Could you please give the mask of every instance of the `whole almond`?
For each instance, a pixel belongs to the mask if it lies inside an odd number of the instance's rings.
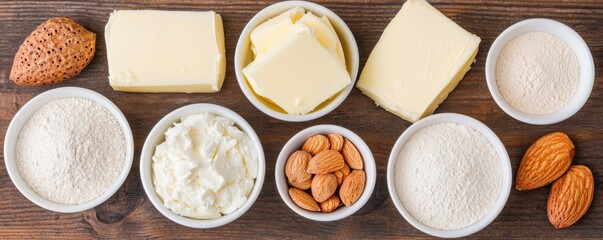
[[[323,175],[317,175],[313,178],[311,186],[311,192],[314,199],[319,203],[324,201],[331,197],[337,189],[337,181],[335,175],[331,174],[325,174]]]
[[[292,187],[292,188],[289,189],[289,194],[293,202],[301,208],[305,209],[306,210],[319,212],[321,210],[317,202],[307,193],[306,192]]]
[[[342,153],[344,157],[345,161],[350,168],[355,169],[363,169],[363,161],[362,157],[357,149],[353,143],[346,138],[343,146]]]
[[[337,182],[337,186],[340,186],[342,184],[344,177],[343,172],[340,170],[334,172],[332,173],[336,176]]]
[[[307,172],[313,174],[326,174],[334,172],[341,169],[345,166],[345,161],[344,163],[343,157],[338,151],[330,150],[326,150],[321,152],[316,155],[309,161],[308,166]]]
[[[310,189],[312,182],[312,178],[309,179],[301,182],[292,181],[288,181],[290,185],[299,189],[304,190]]]
[[[561,132],[553,132],[542,137],[535,141],[527,150],[520,164],[516,180],[516,190],[529,190],[538,188],[547,185],[558,178],[565,173],[570,166],[575,153],[575,148],[572,142],[566,134]]]
[[[366,179],[366,173],[362,170],[354,170],[344,179],[339,191],[339,195],[344,205],[349,206],[355,203],[359,198],[362,194],[364,190]]]
[[[328,213],[332,212],[338,208],[341,202],[339,197],[337,194],[333,194],[330,198],[320,203],[319,204],[322,212]]]
[[[56,17],[48,20],[40,25],[26,38],[15,56],[9,78],[18,85],[22,85],[37,86],[58,83],[76,76],[82,72],[92,59],[95,53],[96,37],[94,33],[89,31],[72,19],[67,17]]]
[[[306,140],[307,141],[303,144],[302,149],[303,150],[313,155],[313,156],[321,152],[330,148],[330,145],[329,140],[326,136],[322,135],[318,134],[320,135],[315,135]]]
[[[339,134],[334,133],[330,133],[326,136],[329,140],[330,144],[330,148],[331,150],[340,151],[342,150],[344,142],[344,138]]]
[[[547,204],[547,212],[550,223],[557,229],[565,228],[570,226],[577,222],[587,211],[591,204],[594,193],[594,181],[592,173],[588,167],[581,165],[575,165],[570,168],[563,176],[555,181],[552,185]]]
[[[308,173],[307,170],[308,164],[312,156],[308,153],[304,151],[297,151],[291,154],[286,163],[285,170],[286,175],[291,182],[302,182],[306,181],[312,177],[312,174]]]
[[[344,167],[339,170],[334,172],[333,174],[337,177],[338,186],[340,186],[342,183],[344,178],[348,176],[350,172],[350,168],[345,163]]]

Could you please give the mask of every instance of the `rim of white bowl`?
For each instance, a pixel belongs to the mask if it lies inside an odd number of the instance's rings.
[[[313,120],[321,117],[331,112],[343,103],[355,85],[359,69],[359,50],[354,35],[347,25],[339,16],[329,9],[321,5],[315,3],[303,1],[283,1],[271,5],[258,12],[245,26],[239,38],[236,46],[234,63],[235,65],[235,72],[238,84],[247,99],[258,109],[267,115],[280,120],[292,122],[300,122]],[[243,65],[249,51],[250,43],[249,36],[254,28],[271,18],[294,7],[302,7],[307,10],[316,14],[327,16],[331,22],[342,44],[346,58],[346,66],[351,78],[351,83],[345,88],[327,105],[316,111],[302,115],[295,115],[283,113],[272,109],[259,101],[248,85],[247,81],[242,71]]]
[[[260,141],[257,135],[249,123],[242,117],[231,109],[216,104],[204,103],[197,103],[184,106],[174,110],[162,118],[153,128],[148,135],[143,146],[140,162],[140,175],[144,191],[156,209],[167,218],[181,225],[193,228],[213,228],[225,225],[237,219],[250,209],[257,199],[261,191],[265,176],[265,158],[263,149]],[[233,212],[214,219],[196,219],[182,216],[175,213],[164,206],[162,201],[156,193],[152,178],[152,157],[154,154],[155,148],[164,138],[164,132],[182,117],[197,113],[205,113],[207,112],[212,113],[218,116],[222,116],[235,122],[237,127],[246,133],[255,146],[258,154],[258,173],[252,190],[243,206]]]
[[[373,193],[377,178],[376,165],[371,151],[365,141],[356,134],[350,130],[340,126],[328,124],[322,124],[309,127],[302,130],[293,136],[283,147],[278,156],[275,167],[275,180],[278,192],[281,198],[289,208],[301,216],[316,221],[336,221],[347,217],[353,214],[362,208],[368,201]],[[327,134],[329,133],[337,133],[350,140],[356,147],[362,155],[364,162],[364,170],[366,174],[366,181],[364,191],[358,200],[350,206],[342,206],[333,212],[329,213],[313,212],[303,209],[296,205],[291,199],[288,193],[289,188],[285,172],[285,165],[289,155],[295,151],[300,149],[303,144],[308,138],[317,134]]]
[[[487,227],[500,213],[504,207],[508,199],[511,190],[512,180],[512,170],[508,154],[503,144],[494,132],[484,124],[475,119],[465,115],[453,113],[442,113],[427,117],[415,123],[405,130],[397,140],[390,154],[387,169],[387,180],[388,190],[395,206],[407,222],[417,229],[427,234],[438,237],[447,238],[455,238],[467,236],[475,233]],[[502,183],[500,193],[494,204],[487,214],[481,219],[473,224],[464,228],[453,230],[442,230],[433,228],[417,221],[405,208],[398,197],[395,186],[394,171],[398,154],[406,143],[415,133],[424,128],[438,123],[458,123],[469,127],[477,131],[487,138],[496,151],[500,158],[502,171]]]
[[[48,210],[64,213],[71,213],[83,211],[93,208],[103,203],[119,190],[127,178],[130,171],[133,160],[134,150],[134,144],[131,129],[126,118],[117,106],[110,100],[101,94],[97,92],[87,89],[78,87],[62,87],[46,91],[34,97],[21,107],[11,121],[7,130],[4,143],[5,163],[9,176],[16,187],[25,197],[35,204]],[[22,129],[29,119],[39,108],[52,101],[71,97],[88,99],[101,105],[109,111],[119,124],[124,135],[126,146],[124,164],[120,173],[111,186],[102,194],[96,198],[81,204],[62,204],[51,201],[41,196],[33,190],[23,179],[19,171],[16,160],[16,144]]]
[[[537,125],[545,125],[557,123],[565,120],[571,117],[576,113],[584,106],[591,94],[594,83],[595,73],[594,61],[588,46],[581,36],[574,30],[568,26],[560,22],[554,20],[541,18],[534,18],[518,22],[505,29],[496,39],[490,48],[487,56],[485,69],[487,84],[490,92],[496,103],[502,110],[515,119],[525,123]],[[505,47],[507,43],[519,36],[531,32],[545,32],[554,35],[558,37],[568,44],[573,51],[580,64],[580,81],[574,97],[565,106],[554,112],[542,115],[536,115],[521,112],[510,105],[500,92],[496,80],[496,66],[499,55]]]

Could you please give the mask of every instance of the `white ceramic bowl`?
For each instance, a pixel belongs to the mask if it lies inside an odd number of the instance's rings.
[[[263,183],[265,175],[265,159],[263,150],[259,139],[255,132],[245,119],[230,109],[218,105],[201,103],[199,104],[192,104],[176,109],[161,119],[153,128],[146,139],[142,150],[140,162],[140,174],[144,190],[146,194],[154,206],[158,210],[166,217],[175,222],[188,227],[197,228],[212,228],[221,226],[229,223],[235,220],[241,216],[253,205],[260,193]],[[246,133],[256,148],[258,159],[258,170],[253,189],[244,205],[232,213],[213,219],[197,219],[185,217],[177,214],[165,207],[162,201],[155,191],[152,175],[152,158],[155,152],[155,147],[166,140],[164,134],[175,122],[179,122],[181,118],[189,115],[208,112],[234,121],[237,127]]]
[[[127,120],[119,108],[108,99],[99,93],[87,89],[75,87],[63,87],[47,91],[34,97],[24,105],[20,109],[11,121],[6,134],[4,145],[5,162],[8,173],[11,179],[19,191],[32,202],[39,206],[52,211],[67,213],[79,212],[93,208],[101,204],[113,195],[122,185],[128,175],[132,165],[134,148],[132,132]],[[19,136],[22,129],[30,117],[41,107],[54,100],[71,97],[82,98],[88,99],[100,104],[109,111],[120,125],[125,138],[126,148],[126,155],[122,169],[118,177],[112,185],[102,194],[98,197],[85,203],[75,205],[55,203],[39,195],[29,187],[22,177],[19,171],[16,160],[16,147]]]
[[[564,120],[572,116],[581,109],[588,99],[593,88],[595,73],[595,69],[593,59],[590,51],[584,40],[574,30],[560,22],[548,19],[529,19],[517,23],[509,27],[498,36],[492,45],[488,53],[485,68],[488,87],[494,99],[501,109],[513,118],[526,123],[538,125],[543,125],[556,123]],[[580,67],[580,80],[578,88],[572,100],[559,110],[548,114],[538,115],[524,113],[512,107],[501,94],[498,88],[496,77],[496,71],[497,59],[507,43],[519,36],[531,32],[545,32],[559,37],[569,45],[577,57]]]
[[[409,127],[397,140],[391,152],[387,168],[387,182],[390,195],[396,207],[403,217],[413,226],[423,232],[433,236],[447,238],[454,238],[468,236],[481,230],[490,224],[498,215],[502,210],[505,205],[511,190],[512,178],[512,170],[508,154],[503,144],[493,131],[479,121],[465,115],[449,113],[443,113],[430,116],[419,121]],[[465,125],[474,129],[483,135],[492,145],[500,158],[502,169],[502,181],[500,193],[492,208],[481,220],[467,227],[455,230],[442,230],[436,229],[421,223],[414,218],[405,208],[398,197],[395,186],[394,171],[398,155],[407,141],[418,131],[428,126],[439,123],[456,123]]]
[[[277,159],[275,169],[275,180],[279,194],[288,207],[298,214],[309,219],[319,221],[334,221],[339,220],[351,215],[363,207],[369,199],[374,189],[376,181],[376,167],[372,153],[367,144],[357,135],[353,132],[345,128],[334,125],[317,125],[305,129],[293,136],[283,147]],[[366,181],[364,190],[358,201],[350,206],[341,206],[333,212],[329,213],[314,212],[308,211],[297,206],[291,199],[288,193],[289,187],[285,173],[285,165],[287,160],[292,153],[300,149],[305,141],[312,136],[319,134],[328,134],[330,133],[337,133],[350,140],[357,148],[362,156],[364,163],[364,170],[366,174]]]
[[[325,7],[318,4],[304,1],[283,1],[269,6],[258,13],[247,23],[241,34],[237,43],[234,62],[235,66],[235,71],[239,86],[246,97],[257,109],[274,118],[286,121],[295,122],[309,121],[324,116],[339,106],[349,94],[355,84],[358,72],[359,64],[359,54],[357,44],[352,32],[347,26],[344,21],[333,12]],[[301,7],[319,16],[327,16],[337,33],[342,44],[346,60],[347,69],[351,77],[352,82],[324,106],[322,104],[316,109],[308,114],[300,115],[293,115],[277,110],[279,108],[263,99],[253,91],[241,70],[253,61],[253,54],[250,48],[251,45],[249,37],[252,31],[258,26],[268,20],[295,7]]]

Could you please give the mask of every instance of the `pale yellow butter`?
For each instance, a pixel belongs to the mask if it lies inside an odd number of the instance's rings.
[[[423,0],[408,0],[399,12],[386,28],[377,44],[369,57],[358,82],[357,87],[364,93],[385,109],[409,121],[414,122],[432,113],[437,107],[457,85],[469,69],[477,53],[480,38],[466,31]]]
[[[256,93],[270,100],[290,114],[305,114],[311,112],[321,103],[329,99],[348,85],[351,81],[349,74],[342,65],[338,57],[322,45],[315,36],[311,28],[299,21],[267,52],[243,69],[243,73]]]
[[[252,31],[250,38],[255,56],[255,60],[243,69],[243,73],[255,93],[282,109],[289,114],[306,114],[312,112],[322,103],[334,96],[352,82],[346,68],[345,57],[341,43],[333,27],[325,16],[319,17],[301,8],[293,8],[261,24]]]
[[[224,79],[226,66],[225,57],[223,24],[220,15],[212,12],[163,11],[147,10],[120,10],[112,13],[105,28],[105,37],[107,48],[110,84],[115,90],[137,92],[218,92],[221,88]]]

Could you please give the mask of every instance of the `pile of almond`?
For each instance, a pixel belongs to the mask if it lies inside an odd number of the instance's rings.
[[[547,212],[549,220],[553,226],[557,229],[568,227],[577,222],[586,212],[590,206],[594,195],[594,181],[592,172],[588,167],[581,165],[577,165],[571,166],[575,152],[575,148],[572,142],[566,134],[561,132],[553,132],[540,138],[529,147],[522,160],[517,174],[516,185],[516,190],[530,190],[542,187],[553,182],[549,196],[547,206]]]
[[[292,200],[300,207],[307,210],[327,213],[332,212],[342,205],[349,206],[355,203],[362,194],[365,186],[366,178],[362,156],[352,142],[337,133],[331,133],[327,135],[315,135],[306,140],[301,149],[291,154],[286,163],[285,172],[290,186],[289,193]]]

